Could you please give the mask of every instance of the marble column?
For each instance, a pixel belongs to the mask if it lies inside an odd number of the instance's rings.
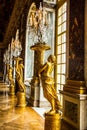
[[[48,101],[44,98],[43,94],[42,90],[43,91],[41,87],[40,80],[38,76],[38,71],[40,68],[44,63],[44,55],[45,51],[50,49],[50,47],[48,45],[40,43],[38,43],[34,45],[29,48],[34,51],[34,64],[33,77],[30,84],[31,84],[31,95],[29,99],[29,104],[31,104],[31,106],[45,106],[43,105],[50,104],[46,102]]]

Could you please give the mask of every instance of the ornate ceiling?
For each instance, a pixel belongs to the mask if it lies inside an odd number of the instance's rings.
[[[0,0],[0,42],[4,42],[3,41],[6,29],[8,25],[10,18],[14,5],[15,0]]]

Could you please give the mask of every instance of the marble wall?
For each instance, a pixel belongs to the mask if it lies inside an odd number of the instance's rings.
[[[85,5],[83,0],[75,0],[77,1],[70,0],[70,11],[69,22],[70,20],[69,27],[69,79],[72,80],[84,80],[84,7]]]

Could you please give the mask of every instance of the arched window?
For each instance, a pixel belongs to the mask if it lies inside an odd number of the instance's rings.
[[[49,28],[47,32],[46,31],[47,39],[46,44],[50,46],[51,49],[45,52],[45,57],[44,55],[45,59],[45,63],[47,59],[50,54],[54,54],[54,50],[55,40],[55,10],[53,9],[49,9],[51,8],[44,7],[47,12],[48,16],[49,18],[50,16],[50,18],[49,22],[50,20],[49,24]]]
[[[25,82],[31,80],[31,79],[33,75],[33,68],[34,62],[33,64],[34,60],[34,53],[30,48],[34,43],[32,38],[30,34],[28,33],[30,33],[29,30],[29,20],[31,12],[35,10],[36,8],[35,2],[34,4],[33,2],[29,10],[27,19],[26,28],[26,37],[25,50],[25,77],[24,75]]]

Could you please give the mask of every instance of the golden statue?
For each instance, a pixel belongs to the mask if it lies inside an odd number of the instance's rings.
[[[25,86],[23,82],[23,72],[24,66],[22,62],[23,59],[19,57],[17,58],[16,59],[16,78],[18,85],[18,91],[23,92],[25,92]]]
[[[59,103],[56,91],[54,87],[54,80],[51,76],[51,74],[53,70],[56,59],[57,58],[53,55],[50,55],[48,58],[48,60],[41,68],[38,73],[39,77],[41,77],[42,84],[44,96],[50,103],[52,108],[48,113],[53,114],[55,114],[61,107],[60,103]]]
[[[8,81],[9,79],[8,74],[9,76],[9,65],[10,64],[6,63],[6,77],[5,81],[8,82],[10,81]]]
[[[24,66],[22,62],[23,62],[23,59],[19,57],[17,57],[16,59],[15,57],[16,63],[16,67],[15,65],[16,69],[16,80],[17,84],[16,88],[17,90],[16,91],[17,95],[16,93],[17,97],[17,106],[21,107],[25,107],[26,105],[26,100],[25,87],[23,80],[23,72]]]
[[[14,81],[12,73],[13,73],[13,67],[9,66],[8,77],[10,81],[10,83],[13,87],[14,85]]]
[[[15,90],[13,89],[15,89],[15,85],[13,77],[13,66],[12,68],[9,64],[8,77],[8,78],[10,82],[10,95],[14,95],[15,94]]]

